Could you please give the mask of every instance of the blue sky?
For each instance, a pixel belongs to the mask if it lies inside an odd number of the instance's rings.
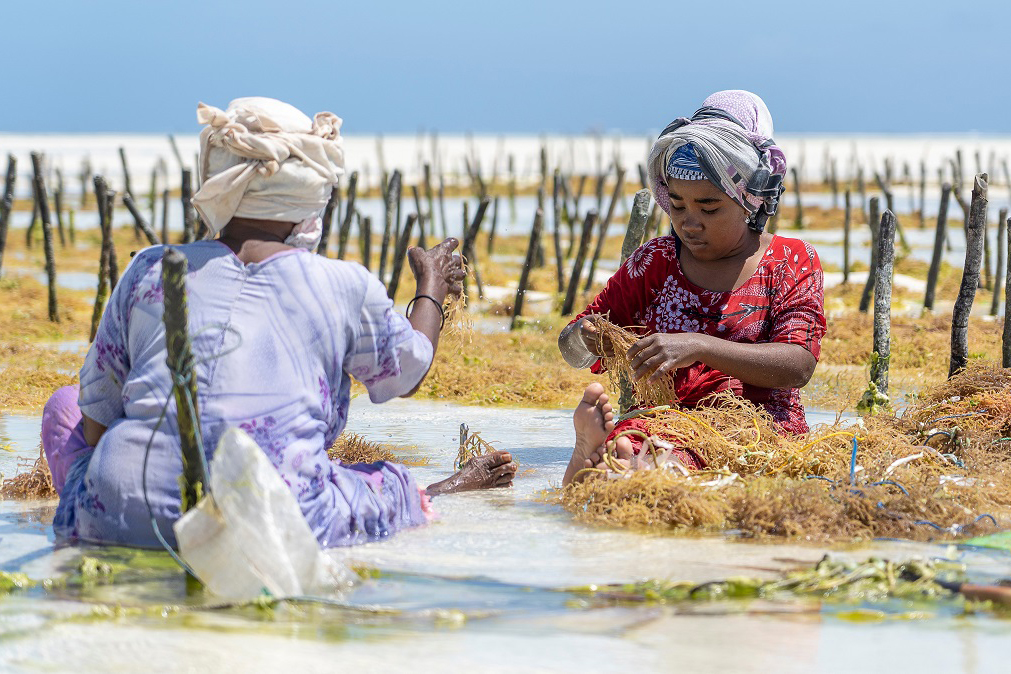
[[[97,131],[196,132],[195,109],[198,99],[223,108],[232,97],[267,94],[290,102],[310,113],[327,108],[345,119],[345,132],[413,133],[420,129],[448,132],[582,132],[593,130],[640,132],[661,128],[674,116],[691,113],[709,92],[729,88],[749,88],[766,98],[780,132],[889,132],[970,131],[1011,133],[1010,46],[1011,2],[1004,0],[903,2],[860,0],[825,3],[813,0],[623,2],[526,0],[507,2],[264,0],[228,2],[185,0],[5,0],[0,6],[1,132]]]

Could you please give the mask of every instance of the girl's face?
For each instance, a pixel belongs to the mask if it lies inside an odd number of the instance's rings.
[[[747,228],[747,211],[708,180],[684,180],[669,178],[667,188],[670,196],[672,224],[675,232],[694,258],[704,261],[712,261],[734,256],[745,249],[747,243],[756,233]]]

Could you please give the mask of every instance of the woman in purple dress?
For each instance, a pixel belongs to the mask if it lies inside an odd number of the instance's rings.
[[[412,247],[408,258],[418,286],[409,318],[396,314],[381,282],[360,265],[312,254],[322,234],[320,215],[344,167],[338,117],[321,112],[312,120],[290,105],[272,99],[248,98],[234,100],[225,111],[200,104],[197,119],[208,126],[201,135],[201,188],[192,201],[210,232],[208,239],[177,247],[188,259],[186,285],[202,438],[209,459],[226,428],[239,427],[258,443],[290,488],[319,543],[325,547],[369,541],[427,521],[428,497],[460,490],[509,486],[517,468],[504,451],[478,458],[446,480],[420,490],[405,467],[388,462],[339,466],[325,453],[346,425],[352,375],[366,387],[373,403],[413,395],[428,372],[438,343],[444,298],[459,291],[464,273],[451,238],[428,251]],[[58,390],[43,410],[42,440],[61,499],[53,525],[58,537],[102,543],[158,546],[147,506],[171,543],[172,524],[180,515],[181,454],[163,327],[162,245],[138,252],[114,290],[80,374],[80,386]]]

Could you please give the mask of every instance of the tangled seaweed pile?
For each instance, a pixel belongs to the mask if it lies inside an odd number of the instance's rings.
[[[0,485],[0,497],[14,499],[43,499],[58,498],[58,493],[53,485],[51,473],[45,455],[40,446],[39,456],[33,463],[28,460],[23,464],[19,462],[18,473],[13,477],[3,479]]]
[[[426,457],[411,457],[400,454],[405,448],[396,445],[371,441],[360,435],[346,431],[337,438],[332,446],[327,451],[328,457],[333,461],[344,463],[373,463],[379,461],[389,461],[411,466],[427,465],[429,461]]]
[[[838,422],[802,436],[786,437],[779,435],[771,417],[748,402],[725,393],[692,410],[658,407],[644,415],[650,433],[635,467],[660,469],[624,470],[614,462],[603,477],[572,484],[560,492],[562,504],[584,522],[702,532],[735,531],[747,536],[771,536],[823,541],[895,537],[918,540],[961,537],[1009,525],[1011,513],[1011,370],[978,364],[941,385],[927,390],[901,417],[878,415],[847,426]],[[706,459],[709,468],[691,472],[671,456],[671,446],[693,447]]]

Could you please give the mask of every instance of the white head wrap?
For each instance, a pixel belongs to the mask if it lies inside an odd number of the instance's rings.
[[[285,244],[312,250],[318,244],[322,229],[321,214],[339,177],[344,174],[343,142],[339,132],[342,120],[330,112],[317,113],[312,121],[295,107],[275,99],[260,97],[234,99],[225,111],[200,103],[197,112],[198,122],[208,125],[200,135],[200,165],[201,186],[191,201],[214,237],[234,216],[297,223]]]

